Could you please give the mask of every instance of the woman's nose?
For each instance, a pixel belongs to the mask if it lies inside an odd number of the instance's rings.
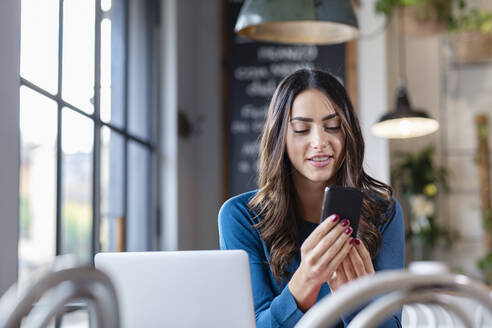
[[[326,139],[328,138],[326,137],[328,136],[324,135],[323,131],[320,131],[320,129],[314,129],[312,136],[311,143],[312,147],[315,149],[321,149],[326,147],[328,143]]]

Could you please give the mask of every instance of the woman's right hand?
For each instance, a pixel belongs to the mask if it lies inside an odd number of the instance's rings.
[[[298,306],[303,312],[307,311],[315,302],[322,284],[330,278],[348,254],[353,245],[354,239],[350,237],[352,229],[349,225],[349,221],[345,219],[340,220],[339,216],[335,214],[329,217],[320,224],[308,237],[303,243],[301,247],[301,263],[289,282],[288,287]]]

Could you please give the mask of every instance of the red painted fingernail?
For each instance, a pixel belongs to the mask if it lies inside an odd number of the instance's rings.
[[[349,244],[353,244],[354,242],[355,240],[355,242],[357,241],[353,238],[350,238],[349,240]]]
[[[335,214],[334,213],[332,220],[332,222],[337,222],[339,219],[339,215]]]
[[[351,231],[352,233],[352,228],[348,227],[345,231],[346,234],[349,235],[350,235]]]
[[[346,226],[349,224],[349,220],[345,219],[341,222],[341,225],[345,227]]]
[[[355,238],[355,243],[356,245],[360,245],[360,240],[356,239]]]

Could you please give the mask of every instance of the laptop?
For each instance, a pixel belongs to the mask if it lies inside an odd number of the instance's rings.
[[[115,286],[119,302],[122,327],[212,327],[219,328],[223,327],[250,328],[255,327],[255,320],[248,257],[247,252],[240,250],[216,250],[212,251],[141,252],[111,253],[100,253],[95,256],[95,267],[108,274]]]

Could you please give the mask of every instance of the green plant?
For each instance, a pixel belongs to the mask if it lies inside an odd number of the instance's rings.
[[[456,240],[459,239],[459,233],[456,231],[439,225],[435,217],[432,216],[428,218],[429,225],[421,229],[416,235],[427,245],[431,247],[435,247],[438,241],[442,240],[447,247],[451,247]],[[409,232],[409,234],[414,234],[416,233]],[[411,237],[410,235],[406,238]]]
[[[486,9],[480,8],[466,9],[462,8],[457,15],[456,15],[449,21],[448,28],[451,32],[456,32],[460,31],[467,32],[479,32],[483,34],[488,34],[492,33],[492,12]]]
[[[488,210],[483,216],[482,220],[482,224],[485,230],[492,233],[492,210]]]
[[[447,246],[451,246],[454,241],[459,238],[459,234],[455,231],[439,225],[435,215],[435,198],[440,190],[446,193],[450,190],[447,181],[448,172],[445,168],[436,166],[433,161],[433,155],[435,150],[433,146],[428,146],[422,151],[416,154],[405,152],[399,152],[395,154],[399,159],[398,163],[393,167],[391,177],[393,184],[405,197],[409,202],[411,211],[410,220],[410,229],[407,230],[406,239],[414,242],[417,240],[421,241],[426,247],[434,247],[440,240],[444,241]]]
[[[444,192],[449,192],[449,187],[447,180],[448,173],[445,168],[435,166],[433,162],[433,155],[435,150],[433,146],[428,146],[422,152],[415,154],[404,152],[398,152],[395,154],[400,160],[392,170],[391,177],[401,191],[407,195],[424,194],[427,196],[432,197],[436,195],[439,187],[442,187]]]
[[[452,6],[458,6],[459,8],[463,8],[467,5],[465,0],[377,0],[375,7],[375,12],[386,15],[387,17],[391,17],[393,11],[396,7],[403,6],[422,5],[429,4],[433,6],[439,18],[445,21],[449,21],[452,20],[451,11]]]
[[[483,273],[484,275],[484,282],[488,284],[492,284],[492,252],[490,252],[478,261],[478,266]]]

